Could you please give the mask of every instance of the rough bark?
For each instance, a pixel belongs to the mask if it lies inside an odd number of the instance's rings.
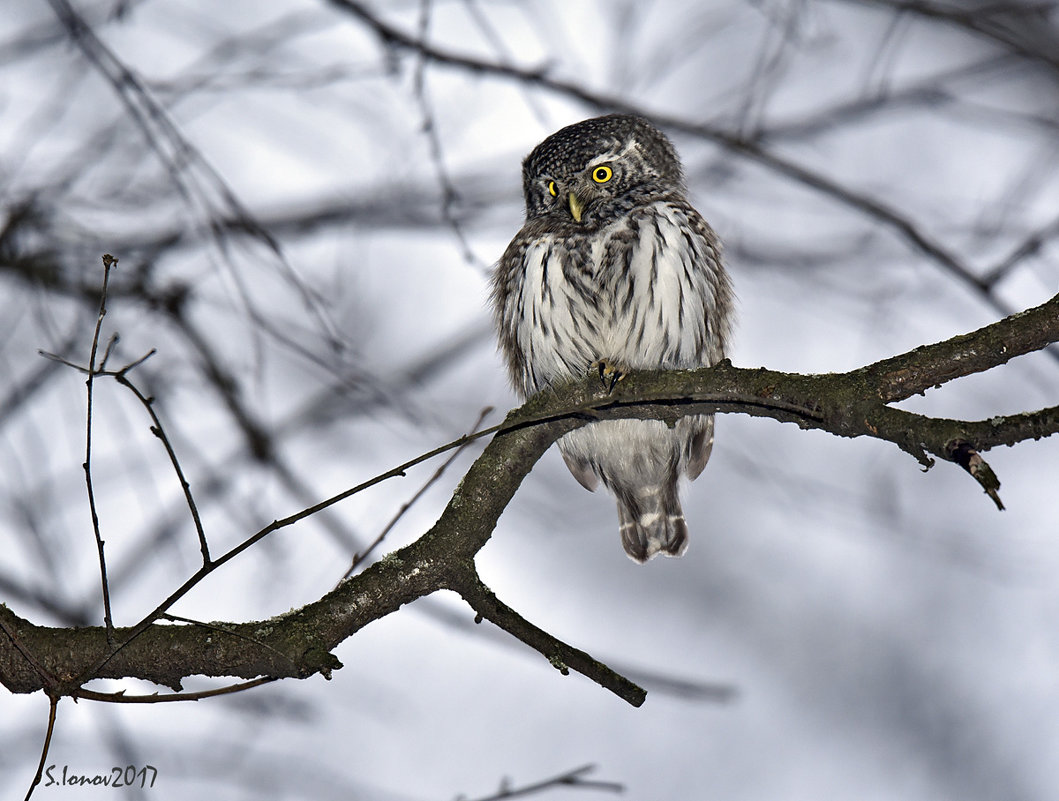
[[[480,619],[489,620],[541,653],[564,674],[574,669],[637,706],[646,698],[643,690],[583,652],[541,630],[502,603],[476,573],[474,557],[492,535],[498,519],[536,461],[560,436],[590,421],[632,417],[673,421],[684,415],[707,412],[740,413],[771,418],[848,437],[865,436],[892,442],[928,467],[937,458],[958,464],[970,473],[999,506],[998,482],[980,454],[993,447],[1048,436],[1059,431],[1059,406],[978,421],[931,418],[888,405],[961,376],[998,367],[1012,358],[1059,341],[1059,297],[979,330],[844,373],[807,375],[735,367],[728,363],[702,370],[633,373],[607,393],[593,376],[536,397],[512,412],[468,471],[435,525],[415,542],[370,566],[311,604],[269,620],[243,623],[178,624],[159,622],[166,610],[185,590],[179,589],[135,627],[114,629],[111,647],[104,627],[56,628],[36,626],[0,604],[0,680],[11,692],[92,697],[81,688],[91,678],[136,677],[177,689],[188,675],[300,678],[342,667],[332,650],[367,624],[398,610],[404,604],[442,589],[459,592]],[[265,536],[294,521],[290,518],[272,524],[193,575],[183,587],[188,587]],[[351,490],[306,511],[313,511],[350,494]]]

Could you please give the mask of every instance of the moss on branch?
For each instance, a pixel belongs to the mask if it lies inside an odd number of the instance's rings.
[[[1059,341],[1059,295],[1044,304],[973,332],[845,373],[806,375],[733,367],[729,362],[701,370],[631,373],[608,393],[595,374],[534,398],[511,413],[461,481],[435,525],[418,540],[366,569],[311,604],[267,621],[176,625],[157,622],[159,609],[137,627],[113,629],[116,651],[109,644],[104,627],[58,628],[35,626],[0,604],[0,680],[10,691],[76,695],[86,680],[98,677],[137,677],[178,689],[186,675],[302,678],[319,672],[327,676],[342,665],[331,651],[361,628],[398,610],[404,604],[442,589],[458,591],[480,619],[487,619],[541,653],[550,662],[581,673],[636,706],[644,701],[643,690],[586,654],[534,626],[498,600],[476,573],[474,559],[493,533],[497,520],[537,460],[562,435],[593,420],[639,418],[671,421],[688,414],[736,412],[771,418],[848,437],[866,436],[894,443],[927,467],[937,458],[963,466],[999,506],[999,482],[980,454],[990,448],[1048,436],[1059,431],[1059,406],[972,422],[932,418],[893,407],[888,404],[961,376],[997,367],[1013,357]],[[246,547],[301,517],[296,514],[247,539]],[[306,515],[350,494],[352,490],[307,510]]]

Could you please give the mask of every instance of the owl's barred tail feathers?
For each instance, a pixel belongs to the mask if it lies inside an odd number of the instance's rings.
[[[659,553],[675,557],[682,556],[687,549],[688,533],[684,516],[678,499],[675,480],[672,486],[653,487],[641,494],[634,496],[618,494],[619,531],[624,549],[631,559],[639,563],[644,563]]]

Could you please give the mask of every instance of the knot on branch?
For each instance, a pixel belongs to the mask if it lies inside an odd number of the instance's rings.
[[[344,665],[336,656],[325,648],[317,646],[311,648],[304,653],[301,665],[303,672],[302,679],[317,673],[321,675],[330,682],[333,670],[340,670]]]

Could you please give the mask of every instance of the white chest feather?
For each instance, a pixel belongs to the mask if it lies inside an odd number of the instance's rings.
[[[525,250],[521,284],[509,299],[511,319],[516,329],[516,338],[526,357],[526,390],[529,394],[545,385],[584,373],[593,362],[603,358],[628,368],[679,368],[705,365],[718,360],[720,345],[709,334],[708,317],[716,302],[716,286],[712,278],[719,266],[717,250],[707,233],[694,225],[682,206],[659,202],[591,235],[575,237],[545,236]]]

